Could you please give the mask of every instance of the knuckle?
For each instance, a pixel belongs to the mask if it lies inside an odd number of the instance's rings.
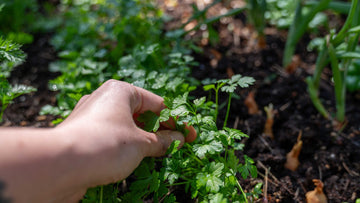
[[[109,79],[111,80],[108,80],[103,84],[104,88],[109,89],[111,91],[115,91],[117,92],[122,91],[129,92],[133,92],[133,88],[134,89],[132,85],[126,82],[120,81],[113,79]]]

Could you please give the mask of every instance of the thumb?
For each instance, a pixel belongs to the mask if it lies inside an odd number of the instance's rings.
[[[182,147],[185,141],[183,134],[177,131],[165,130],[160,130],[155,133],[150,133],[148,134],[152,134],[148,136],[153,136],[152,142],[148,142],[148,145],[145,151],[145,156],[156,157],[165,155],[166,151],[173,141],[179,140],[180,142],[179,148],[180,147]]]

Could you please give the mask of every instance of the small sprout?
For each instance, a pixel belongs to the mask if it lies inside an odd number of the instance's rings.
[[[264,128],[264,134],[272,139],[274,139],[274,137],[272,127],[274,122],[274,118],[275,110],[273,108],[273,104],[271,103],[270,102],[269,106],[265,106],[264,109],[266,113],[267,117]]]
[[[248,110],[248,113],[251,115],[258,114],[259,112],[258,106],[254,98],[254,92],[252,91],[250,91],[244,102],[245,106],[247,106]]]
[[[302,146],[303,143],[301,139],[302,133],[302,131],[300,131],[298,136],[296,144],[294,145],[292,149],[286,156],[286,162],[284,166],[286,168],[292,171],[295,171],[298,167],[300,163],[298,158],[301,150]]]
[[[309,203],[327,203],[327,199],[324,193],[323,192],[323,184],[321,180],[317,179],[313,179],[314,185],[317,187],[312,191],[310,191],[306,193],[306,202]]]

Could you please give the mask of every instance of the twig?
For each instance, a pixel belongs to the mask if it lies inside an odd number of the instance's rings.
[[[239,122],[239,116],[236,116],[235,121],[233,127],[235,129],[237,129]]]
[[[303,186],[302,182],[299,181],[301,180],[297,179],[298,184],[299,184],[304,192],[305,193],[307,193],[307,191],[305,187]]]
[[[350,169],[345,163],[343,157],[342,153],[340,156],[340,158],[342,162],[342,164],[344,168],[349,174],[351,176],[360,176],[360,174]]]
[[[268,201],[267,197],[268,183],[268,170],[266,167],[265,173],[265,177],[264,180],[265,178],[264,193],[264,203],[267,203]]]
[[[319,179],[322,180],[322,172],[320,166],[318,166],[319,174]]]
[[[269,171],[268,171],[270,176],[278,183],[280,184],[281,182]],[[260,161],[259,160],[257,161],[258,165],[261,165],[259,166],[266,170],[266,168],[264,164]]]
[[[274,181],[270,180],[272,179],[267,179],[269,183],[270,183],[276,186],[277,187],[281,184]],[[265,179],[265,175],[263,173],[259,172],[258,173],[261,177]]]
[[[272,154],[274,154],[273,151],[273,150],[265,139],[261,136],[259,136],[260,139],[264,144],[268,149],[269,147],[269,151],[270,150]]]
[[[345,192],[346,192],[348,187],[350,183],[350,181],[351,180],[347,179],[344,190],[343,191],[342,196],[344,196]]]
[[[275,186],[278,186],[279,185],[283,187],[289,194],[294,196],[294,192],[289,189],[286,185],[281,182],[269,171],[261,161],[257,161],[257,164],[265,170],[268,170],[269,175],[276,181],[278,185]],[[265,177],[264,174],[263,177]],[[270,180],[269,182],[271,182]]]

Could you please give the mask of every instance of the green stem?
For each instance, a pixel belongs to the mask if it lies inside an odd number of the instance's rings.
[[[103,201],[103,186],[101,186],[100,189],[100,198],[99,203],[102,203]]]
[[[351,5],[351,3],[347,2],[331,1],[328,5],[328,7],[327,8],[339,13],[348,15]],[[310,0],[305,2],[305,6],[309,7],[313,7],[319,4],[319,2],[318,1]]]
[[[237,185],[242,194],[244,198],[246,203],[248,203],[248,201],[246,195],[241,186],[238,180],[236,181],[237,183]]]
[[[183,185],[188,183],[190,182],[177,182],[179,183],[167,184],[166,187],[179,185]]]
[[[227,124],[227,122],[229,115],[231,105],[232,93],[229,94],[227,109],[226,115],[224,123],[223,128],[225,128]]]
[[[350,12],[343,26],[339,32],[332,41],[332,42],[335,47],[342,43],[347,34],[348,29],[351,27],[352,21],[357,10],[357,6],[358,0],[352,0],[351,9],[350,7]]]
[[[219,107],[218,100],[219,100],[218,97],[219,89],[216,89],[215,92],[216,93],[215,98],[216,96],[215,101],[216,104],[215,109],[215,123],[217,120]]]
[[[325,9],[326,9],[330,1],[331,0],[322,0],[314,7],[304,16],[302,14],[302,8],[303,6],[301,0],[298,0],[297,3],[296,13],[293,22],[290,27],[288,35],[288,38],[286,42],[283,59],[283,66],[286,67],[291,63],[293,54],[294,54],[296,46],[297,43],[305,32],[309,23],[313,19],[316,14]]]
[[[329,114],[325,108],[322,104],[319,98],[318,93],[318,88],[316,88],[315,89],[313,80],[309,77],[306,80],[308,87],[308,91],[313,104],[320,114],[326,118],[327,120],[330,117]]]
[[[324,68],[328,63],[328,53],[326,47],[326,43],[324,40],[324,43],[316,61],[316,66],[314,74],[312,78],[313,83],[316,90],[317,92],[319,88],[319,86],[321,76],[321,74]]]
[[[336,119],[341,122],[345,121],[344,120],[345,110],[345,92],[343,89],[343,85],[344,81],[341,74],[339,65],[338,60],[336,56],[335,48],[333,47],[332,43],[329,43],[328,46],[329,55],[332,69],[334,82],[335,92],[336,108],[337,110],[336,115]]]

